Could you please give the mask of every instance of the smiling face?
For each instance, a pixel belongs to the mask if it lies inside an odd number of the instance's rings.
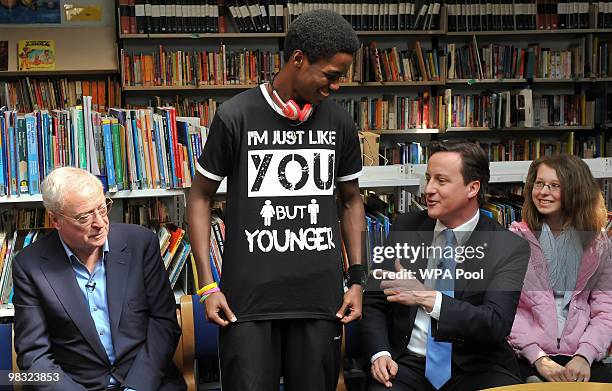
[[[303,101],[317,105],[327,98],[331,92],[339,91],[339,79],[347,73],[352,63],[353,57],[351,54],[339,52],[328,59],[321,59],[315,62],[311,63],[308,59],[302,52],[298,50],[293,57],[296,62],[298,70],[296,75],[295,88],[296,95]]]
[[[438,152],[430,156],[426,173],[427,184],[425,188],[425,192],[428,214],[430,218],[440,220],[447,228],[455,228],[466,222],[473,217],[478,209],[478,202],[477,198],[480,187],[480,181],[465,182],[462,172],[463,164],[461,154],[457,152]]]
[[[550,167],[545,164],[541,164],[538,168],[537,173],[532,191],[532,199],[535,206],[539,213],[543,215],[545,220],[550,221],[560,222],[562,217],[562,208],[561,185],[556,170]]]

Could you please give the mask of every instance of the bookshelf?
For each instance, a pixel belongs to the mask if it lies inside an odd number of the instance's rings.
[[[490,179],[489,183],[493,184],[504,183],[524,183],[526,178],[529,167],[533,161],[528,160],[526,161],[494,162],[490,162]],[[583,159],[590,169],[593,175],[597,179],[612,178],[612,158],[594,158],[592,159]],[[424,179],[424,175],[427,167],[425,164],[415,164],[410,166],[411,171],[416,177]]]

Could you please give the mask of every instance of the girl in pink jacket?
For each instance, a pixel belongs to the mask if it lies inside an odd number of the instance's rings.
[[[524,191],[525,198],[521,223],[512,223],[511,230],[530,243],[531,255],[509,342],[518,354],[523,379],[536,375],[544,381],[577,381],[612,382],[612,376],[602,362],[612,341],[612,245],[602,230],[607,219],[604,201],[598,186],[588,167],[580,158],[570,155],[557,155],[536,160],[530,165]]]

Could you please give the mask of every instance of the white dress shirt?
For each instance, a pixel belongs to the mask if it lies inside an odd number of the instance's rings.
[[[431,318],[439,320],[441,309],[442,293],[436,290],[436,296],[434,305],[431,312],[428,312],[421,307],[418,308],[410,340],[407,349],[418,356],[425,356],[427,339]],[[467,242],[471,234],[475,228],[479,220],[479,209],[474,216],[469,220],[461,225],[453,229],[458,245],[462,246]],[[441,234],[447,227],[437,219],[433,234],[432,247],[439,247],[443,248],[446,244],[445,237]],[[391,356],[390,352],[386,351],[382,351],[375,354],[371,357],[371,364],[380,357],[385,356]],[[428,261],[428,269],[435,268],[439,260],[431,258]],[[423,283],[429,287],[433,287],[436,281],[432,280],[427,280]]]

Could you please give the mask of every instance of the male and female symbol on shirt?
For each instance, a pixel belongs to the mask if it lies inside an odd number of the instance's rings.
[[[266,200],[264,205],[261,210],[260,214],[264,220],[264,226],[271,226],[272,219],[275,215],[277,220],[281,220],[286,218],[292,220],[296,218],[303,218],[305,209],[310,216],[310,224],[317,224],[317,217],[320,210],[320,207],[315,198],[311,200],[310,204],[306,205],[297,205],[293,206],[293,214],[292,214],[289,206],[278,206],[275,208],[272,204],[271,200]]]

